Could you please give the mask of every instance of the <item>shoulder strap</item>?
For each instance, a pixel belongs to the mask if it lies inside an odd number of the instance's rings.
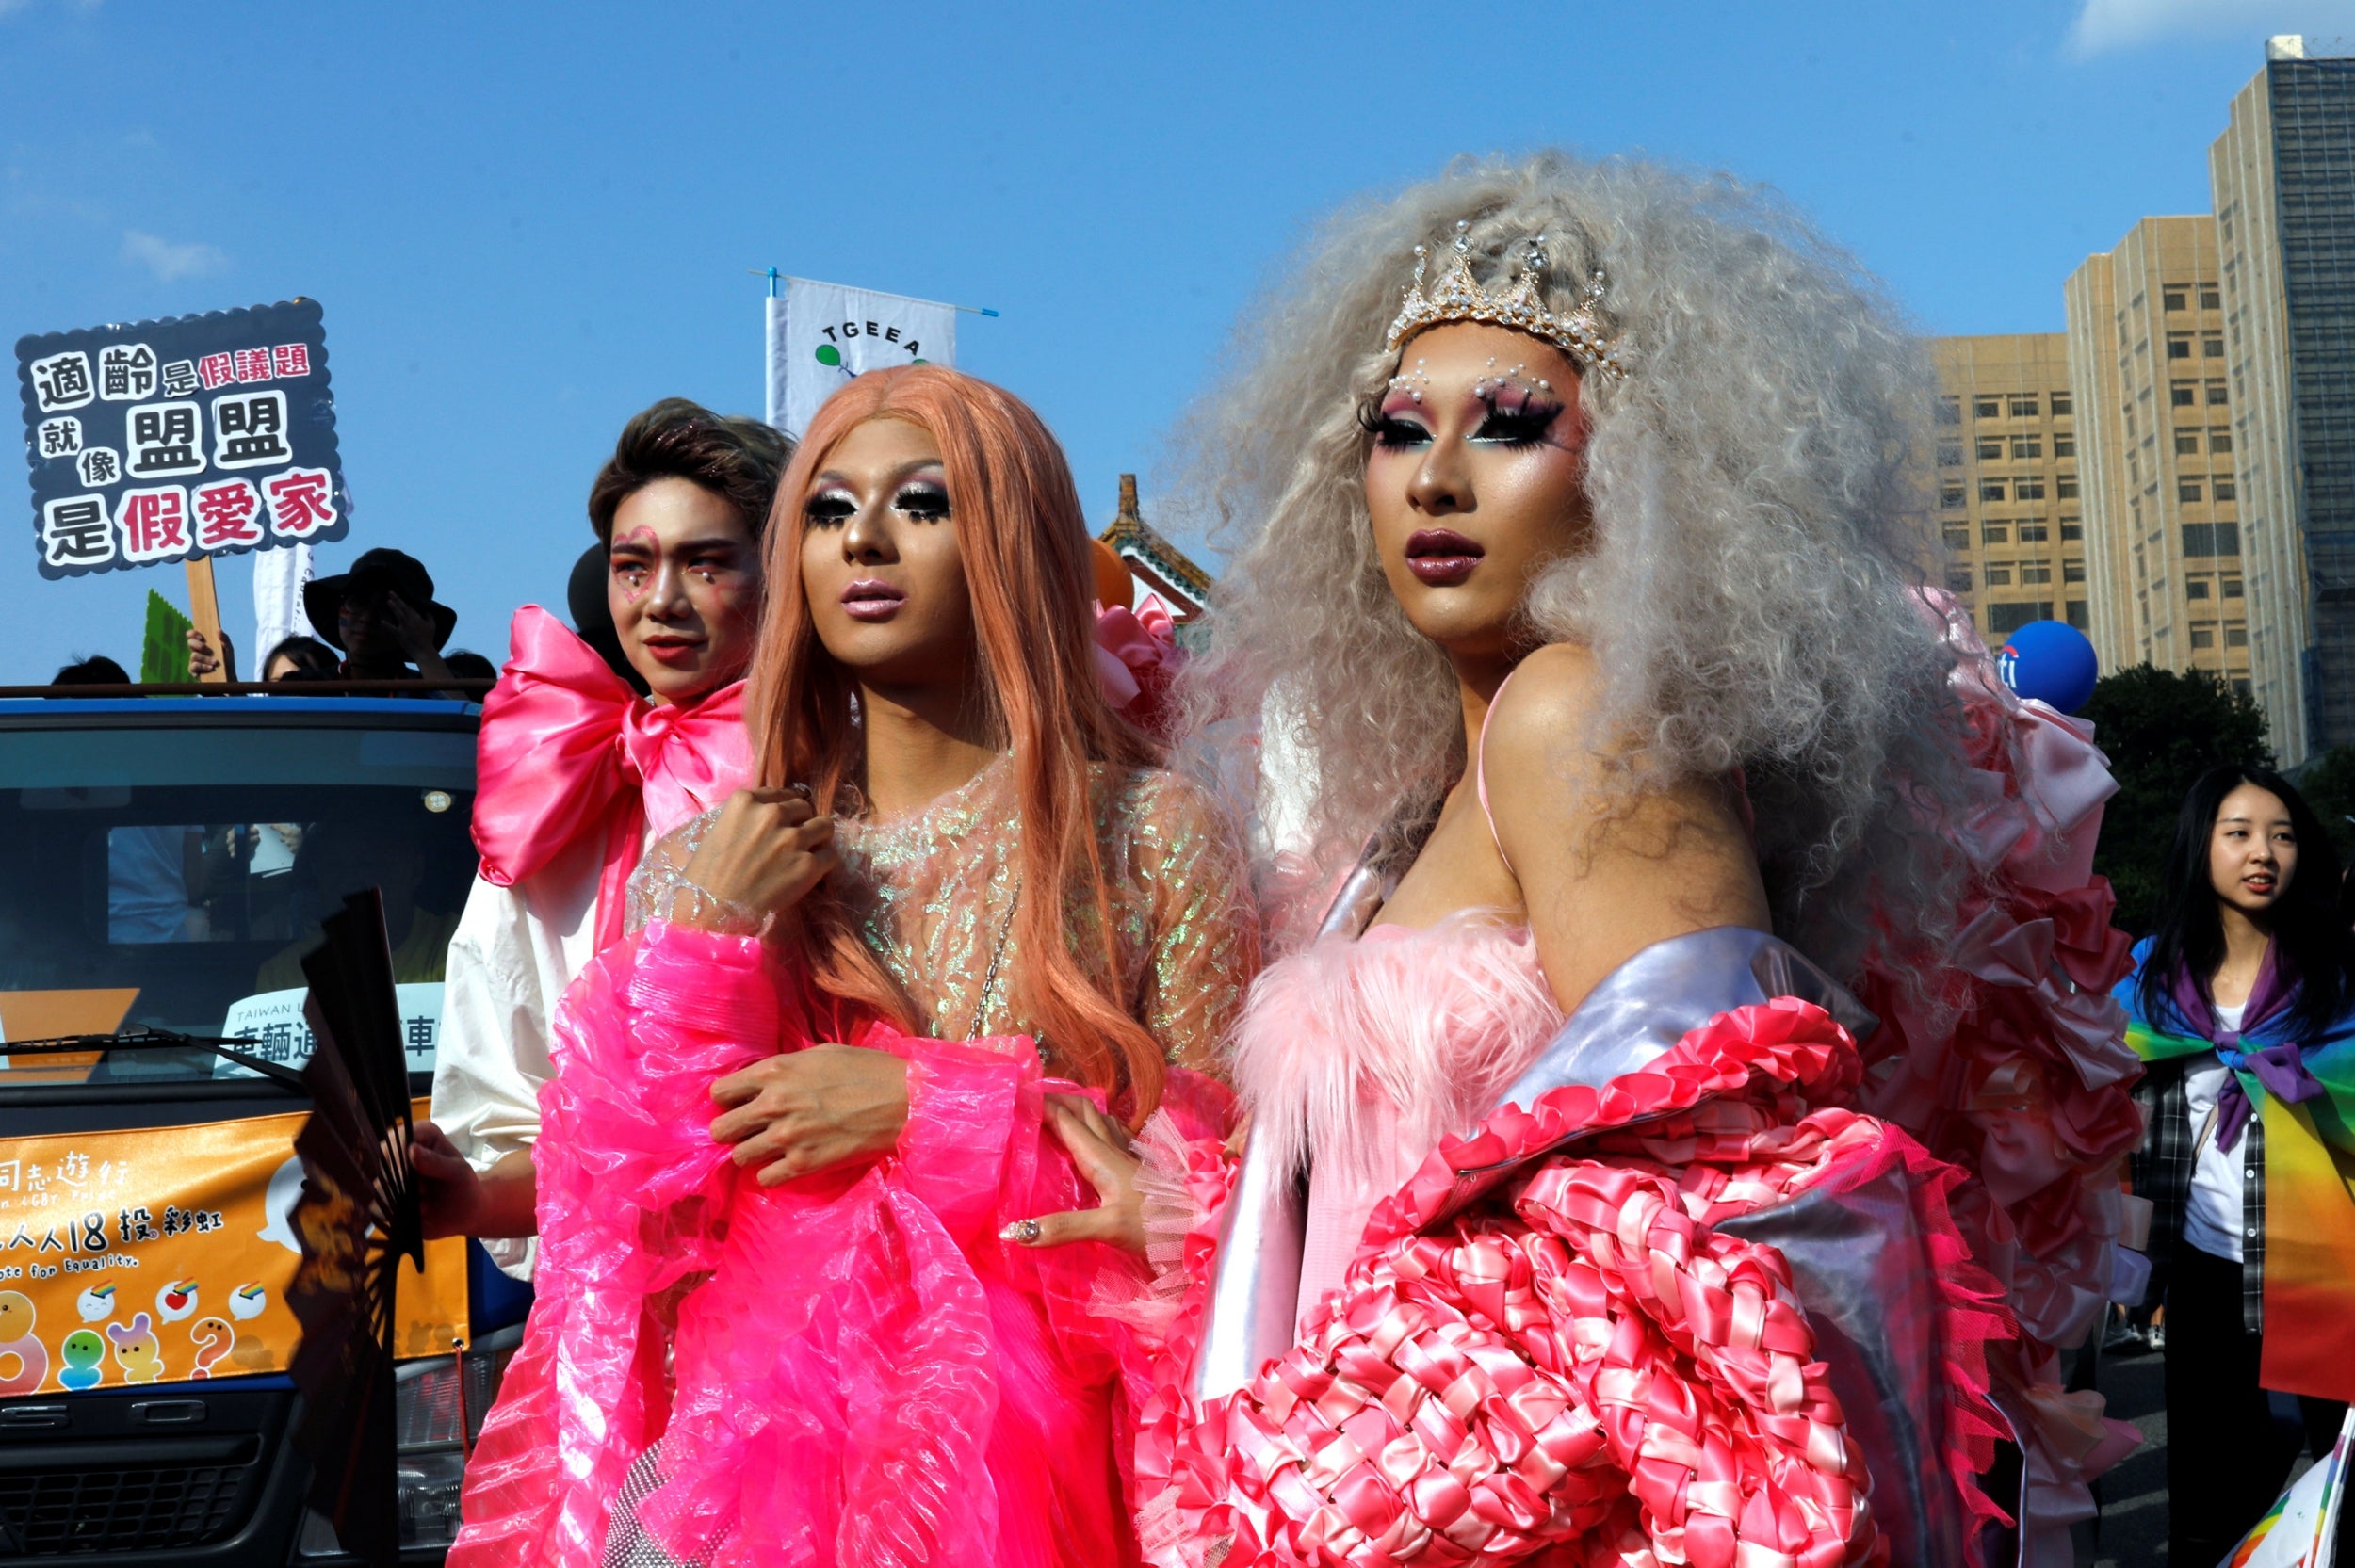
[[[1485,778],[1485,755],[1486,742],[1499,706],[1518,670],[1518,666],[1499,686],[1489,702],[1479,744],[1474,748],[1473,767],[1476,794],[1500,857],[1508,872],[1518,879],[1497,832]]]

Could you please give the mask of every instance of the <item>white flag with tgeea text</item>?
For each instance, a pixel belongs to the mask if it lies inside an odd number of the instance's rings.
[[[920,363],[953,365],[956,306],[804,279],[788,278],[784,294],[767,299],[767,420],[798,439],[827,396],[867,370]]]

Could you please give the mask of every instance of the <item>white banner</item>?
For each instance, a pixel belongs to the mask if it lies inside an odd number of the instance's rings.
[[[233,1048],[299,1071],[306,1064],[316,1045],[306,1016],[307,986],[250,994],[232,1005],[221,1029],[223,1037],[247,1037],[252,1043]],[[408,1070],[414,1074],[433,1072],[443,1009],[443,982],[397,982],[396,989]],[[214,1063],[215,1077],[254,1077],[259,1074],[223,1057]]]
[[[791,277],[783,296],[767,299],[767,422],[798,438],[827,396],[864,371],[918,363],[953,365],[956,306]]]
[[[2334,1544],[2347,1477],[2350,1440],[2355,1438],[2355,1409],[2350,1410],[2330,1454],[2320,1458],[2284,1492],[2270,1511],[2223,1561],[2234,1568],[2335,1568]]]
[[[311,545],[300,544],[253,553],[253,588],[256,625],[255,639],[238,672],[242,680],[260,681],[266,677],[263,663],[279,642],[291,636],[316,637],[303,607],[302,590],[314,575]]]

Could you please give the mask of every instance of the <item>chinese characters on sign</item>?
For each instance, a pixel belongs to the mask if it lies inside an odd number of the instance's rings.
[[[40,571],[52,577],[340,538],[348,528],[349,505],[340,472],[319,307],[315,300],[294,302],[24,338],[17,345]]]

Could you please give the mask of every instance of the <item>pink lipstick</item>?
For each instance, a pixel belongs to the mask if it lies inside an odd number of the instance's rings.
[[[846,612],[854,620],[874,622],[889,621],[899,610],[907,599],[904,590],[878,579],[857,579],[843,589],[840,601]]]

